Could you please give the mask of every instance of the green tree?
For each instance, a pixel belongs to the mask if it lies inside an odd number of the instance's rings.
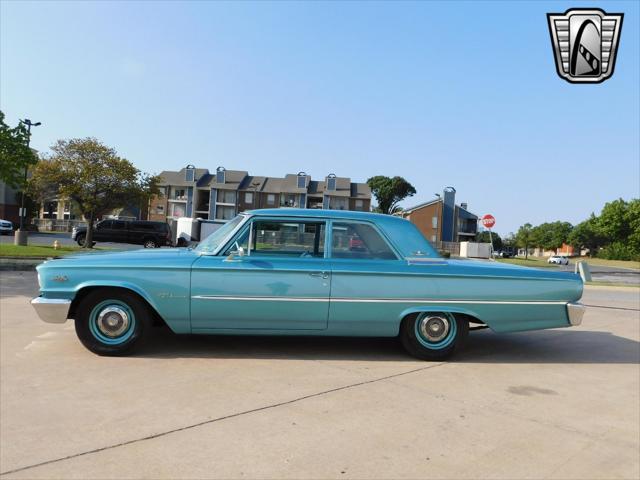
[[[11,128],[4,122],[5,114],[0,110],[0,179],[13,188],[24,187],[24,179],[25,169],[37,162],[37,157],[34,153],[28,146],[28,130],[21,122],[15,127]]]
[[[392,214],[398,211],[398,203],[406,198],[416,194],[416,189],[407,181],[402,177],[396,176],[391,178],[384,176],[375,176],[368,179],[367,183],[371,189],[378,203],[377,209],[381,213]]]
[[[94,138],[60,140],[51,147],[53,156],[37,164],[30,182],[30,188],[37,198],[43,198],[55,192],[57,196],[69,198],[77,203],[88,224],[85,246],[92,249],[93,224],[95,220],[115,208],[133,204],[139,204],[158,192],[159,177],[142,173],[129,161],[118,156],[115,150],[104,145]]]
[[[532,244],[547,250],[556,250],[569,241],[568,240],[569,236],[573,227],[569,222],[556,221],[544,223],[533,228],[532,233]]]
[[[492,239],[492,246],[493,250],[498,251],[502,250],[503,246],[503,241],[499,235],[495,232],[491,232],[491,236],[488,230],[480,231],[476,236],[476,241],[482,243],[491,243]]]
[[[629,203],[621,199],[606,203],[601,212],[598,218],[598,228],[600,232],[604,237],[608,243],[619,241],[624,242],[628,238],[631,233],[631,229],[629,223]]]
[[[589,249],[589,256],[593,256],[597,253],[598,249],[604,242],[603,236],[600,233],[598,226],[598,218],[592,213],[590,218],[576,225],[571,232],[568,238],[568,243],[574,247],[578,252],[583,249]]]
[[[528,259],[528,254],[529,248],[532,244],[532,231],[533,229],[531,223],[524,223],[518,230],[515,236],[516,245],[525,249],[525,259]]]

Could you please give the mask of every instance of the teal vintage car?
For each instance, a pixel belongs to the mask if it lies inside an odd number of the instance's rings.
[[[81,342],[91,351],[101,355],[118,355],[130,353],[153,323],[164,323],[176,334],[297,335],[399,337],[408,352],[421,359],[442,359],[462,347],[470,327],[488,327],[499,333],[580,325],[585,307],[578,302],[584,289],[579,275],[514,266],[488,261],[442,259],[412,223],[394,216],[348,211],[289,209],[269,209],[244,212],[229,221],[194,248],[163,249],[77,255],[43,263],[37,269],[41,295],[31,301],[42,321],[57,323],[75,318],[75,329]]]

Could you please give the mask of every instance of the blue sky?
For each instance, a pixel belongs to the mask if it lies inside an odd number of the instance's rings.
[[[492,213],[497,219],[495,230],[505,234],[525,222],[538,223],[559,219],[577,223],[611,199],[640,197],[640,101],[639,2],[396,2],[392,3],[212,2],[0,2],[0,105],[11,125],[24,116],[44,123],[33,132],[32,145],[43,152],[58,138],[96,136],[145,171],[156,173],[190,164],[210,168],[245,169],[255,174],[278,176],[303,170],[319,179],[332,172],[361,182],[376,174],[404,176],[416,186],[419,194],[404,202],[405,207],[431,198],[445,187],[453,185],[474,214]],[[615,75],[601,85],[571,85],[556,75],[545,13],[590,6],[625,14]]]

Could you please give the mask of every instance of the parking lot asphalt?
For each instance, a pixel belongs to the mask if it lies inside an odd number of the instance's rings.
[[[471,333],[466,350],[448,362],[418,362],[405,354],[395,339],[362,339],[175,336],[162,329],[156,330],[140,353],[133,357],[105,358],[92,355],[76,340],[72,320],[60,326],[40,322],[27,301],[38,293],[34,274],[30,272],[0,272],[0,477],[5,478],[559,478],[640,478],[640,291],[636,288],[587,287],[582,301],[589,306],[581,327],[502,335],[485,330]]]

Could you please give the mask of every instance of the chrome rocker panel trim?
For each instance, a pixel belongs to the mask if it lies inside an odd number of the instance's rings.
[[[31,305],[33,306],[41,320],[48,323],[56,323],[58,324],[66,322],[69,311],[71,300],[65,299],[52,299],[40,297],[36,297],[31,300]]]

